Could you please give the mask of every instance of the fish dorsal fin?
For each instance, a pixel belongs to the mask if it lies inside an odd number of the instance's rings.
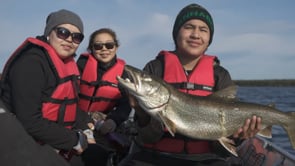
[[[217,97],[225,99],[236,99],[237,90],[237,86],[235,85],[231,86],[230,86],[224,89],[220,90],[216,92],[209,96],[216,97]]]
[[[167,129],[172,136],[174,137],[176,132],[176,127],[174,123],[169,119],[162,115],[164,114],[161,112],[158,113],[158,114],[161,120],[164,124]]]

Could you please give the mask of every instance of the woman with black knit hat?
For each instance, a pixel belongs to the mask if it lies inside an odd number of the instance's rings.
[[[50,13],[47,18],[44,35],[33,38],[31,37],[26,39],[11,56],[7,62],[2,73],[1,97],[6,106],[16,117],[21,123],[29,135],[30,135],[41,145],[47,145],[67,159],[71,165],[84,165],[79,155],[84,151],[89,143],[95,143],[92,132],[93,124],[91,118],[83,112],[77,109],[78,101],[78,81],[79,71],[74,59],[75,53],[84,37],[83,32],[83,22],[76,13],[63,9]]]
[[[145,72],[161,77],[167,82],[171,84],[182,92],[194,95],[202,96],[206,96],[225,88],[234,85],[229,73],[226,69],[219,65],[219,61],[216,56],[206,55],[205,52],[213,40],[214,28],[213,20],[209,12],[204,8],[197,4],[190,4],[182,9],[177,16],[173,28],[173,38],[175,45],[175,51],[160,51],[156,58],[148,63],[144,68]],[[208,165],[230,165],[225,157],[229,155],[217,142],[193,139],[177,133],[173,138],[162,126],[161,122],[153,118],[139,108],[135,100],[131,97],[131,104],[135,109],[135,116],[138,127],[138,136],[134,142],[134,147],[136,147],[138,152],[131,152],[130,156],[123,161],[121,165],[136,166],[142,166],[146,165],[151,166],[160,166],[165,165],[174,166],[185,165],[183,166]],[[251,137],[259,131],[260,127],[261,119],[254,116],[252,119],[246,120],[244,126],[233,135],[234,139]]]

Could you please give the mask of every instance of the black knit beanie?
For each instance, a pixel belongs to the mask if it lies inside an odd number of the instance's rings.
[[[203,21],[208,25],[210,32],[209,46],[211,44],[214,32],[214,27],[213,20],[210,14],[206,9],[201,6],[197,4],[190,4],[182,9],[178,14],[175,21],[173,28],[173,39],[176,46],[176,38],[180,28],[184,23],[192,19],[199,19]]]
[[[60,10],[55,12],[50,13],[47,18],[46,21],[46,26],[44,32],[44,36],[48,36],[52,29],[61,24],[71,24],[75,26],[79,29],[82,34],[83,32],[83,23],[80,17],[75,13],[74,12],[63,9]]]

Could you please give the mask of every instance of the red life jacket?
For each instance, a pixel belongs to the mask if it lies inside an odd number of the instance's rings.
[[[206,96],[211,94],[215,83],[214,78],[214,71],[213,69],[215,56],[202,55],[197,65],[189,75],[187,76],[178,58],[175,54],[166,51],[162,51],[158,56],[164,56],[164,74],[163,79],[177,88],[181,91],[185,93],[202,96]],[[212,152],[210,142],[202,140],[195,140],[187,138],[175,137],[173,138],[166,132],[161,140],[154,144],[146,144],[145,147],[151,148],[159,151],[171,153],[184,153],[195,154],[208,153]]]
[[[12,55],[5,66],[3,74],[3,79],[8,72],[13,61],[23,54],[20,53],[31,45],[36,45],[46,50],[48,54],[48,60],[52,65],[58,81],[58,85],[53,92],[50,97],[44,97],[42,100],[42,112],[43,118],[56,122],[68,128],[71,128],[76,119],[76,114],[78,99],[78,94],[77,94],[79,71],[75,62],[74,58],[71,58],[65,61],[61,60],[53,48],[48,44],[38,39],[34,38],[28,38]]]
[[[80,82],[80,94],[79,107],[84,111],[89,112],[93,112],[98,111],[102,112],[113,109],[115,107],[116,103],[121,96],[121,94],[118,88],[118,82],[116,78],[117,75],[122,75],[124,70],[125,62],[119,58],[114,66],[113,66],[103,75],[101,80],[98,80],[97,75],[98,62],[92,55],[88,54],[82,54],[82,56],[87,56],[88,58],[84,69],[82,75]]]
[[[182,66],[177,56],[171,53],[166,51],[163,51],[159,54],[164,56],[165,66],[164,73],[164,77],[163,79],[167,82],[171,84],[182,92],[200,96],[206,96],[211,94],[215,83],[214,78],[214,73],[213,69],[214,59],[217,57],[213,56],[203,55],[199,60],[197,65],[189,75],[186,75]]]

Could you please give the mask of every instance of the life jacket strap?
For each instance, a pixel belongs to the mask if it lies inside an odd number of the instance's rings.
[[[188,82],[182,82],[178,83],[168,83],[170,84],[174,87],[178,89],[194,90],[202,90],[211,92],[213,91],[213,87],[212,86],[202,85],[197,84]]]

